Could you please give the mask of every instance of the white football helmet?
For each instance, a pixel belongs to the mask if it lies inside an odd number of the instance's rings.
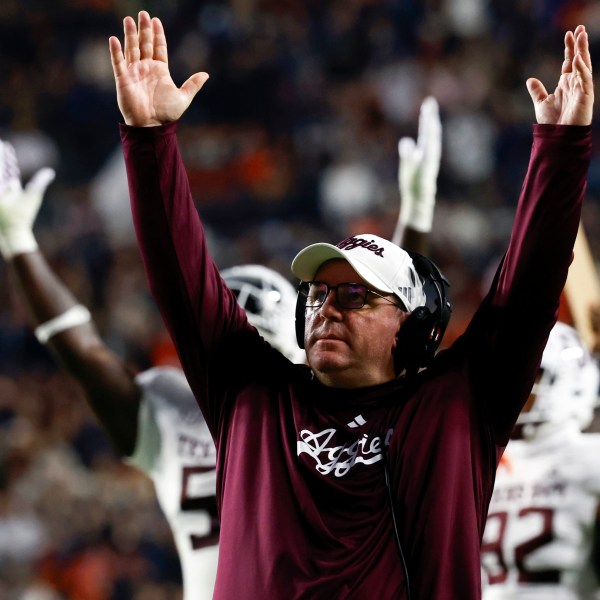
[[[297,295],[293,285],[280,274],[272,269],[259,265],[241,265],[222,270],[221,274],[228,286],[236,295],[239,303],[246,311],[249,321],[270,344],[293,362],[305,362],[305,355],[297,346],[295,332],[295,308]]]
[[[540,374],[530,393],[535,396],[529,411],[520,413],[517,423],[524,425],[523,433],[527,438],[551,427],[563,426],[570,421],[576,423],[582,431],[592,422],[594,408],[597,404],[600,380],[600,370],[597,363],[583,343],[575,329],[561,322],[557,322],[551,332],[541,360]]]

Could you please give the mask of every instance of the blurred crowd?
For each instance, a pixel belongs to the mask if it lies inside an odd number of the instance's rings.
[[[170,69],[181,84],[193,71],[206,70],[211,77],[180,125],[180,141],[197,205],[207,227],[212,251],[220,267],[259,262],[290,276],[289,265],[296,251],[311,241],[338,241],[349,234],[367,231],[391,238],[398,212],[397,141],[403,135],[415,136],[420,103],[427,94],[438,98],[443,124],[443,151],[431,254],[451,283],[454,312],[446,343],[457,337],[480,300],[485,280],[505,247],[529,153],[534,115],[524,81],[534,75],[553,89],[557,48],[562,48],[562,31],[583,22],[589,31],[593,62],[600,62],[600,4],[590,0],[251,0],[211,1],[185,0],[3,0],[0,4],[0,138],[14,143],[25,181],[42,166],[52,166],[58,172],[36,225],[36,236],[51,265],[81,301],[89,307],[105,341],[137,370],[177,361],[148,291],[133,233],[118,131],[119,115],[108,51],[108,36],[122,36],[122,18],[143,8],[162,18],[170,44]],[[179,597],[180,573],[169,529],[161,517],[149,481],[115,457],[79,391],[30,332],[26,311],[12,292],[4,265],[0,263],[0,599],[49,600],[163,600]],[[595,255],[600,257],[600,154],[594,154],[583,220]]]

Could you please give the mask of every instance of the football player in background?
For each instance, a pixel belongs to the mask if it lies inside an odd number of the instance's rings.
[[[594,559],[595,539],[598,533],[597,510],[600,493],[600,433],[582,433],[590,425],[597,400],[600,377],[598,365],[585,346],[574,328],[559,321],[553,329],[544,352],[539,375],[528,403],[521,414],[498,469],[482,544],[482,563],[486,585],[483,600],[518,600],[592,598],[592,593],[598,590],[597,569]]]
[[[217,562],[219,529],[215,493],[216,484],[214,443],[194,397],[181,370],[173,367],[158,367],[136,374],[103,342],[94,326],[88,309],[79,303],[51,269],[38,247],[32,228],[46,189],[55,176],[52,169],[41,169],[23,189],[15,152],[10,144],[0,141],[0,249],[28,306],[37,339],[48,347],[61,365],[82,387],[86,398],[107,434],[116,452],[151,478],[161,507],[171,528],[182,568],[184,600],[202,600],[212,598]],[[294,288],[283,276],[263,266],[246,265],[223,270],[223,277],[248,313],[249,319],[269,342],[292,360],[303,360],[295,339],[293,323],[296,295]]]

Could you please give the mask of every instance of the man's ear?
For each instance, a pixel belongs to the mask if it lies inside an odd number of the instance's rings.
[[[404,324],[410,315],[411,314],[402,310],[400,312],[399,323],[398,328],[395,335],[393,344],[392,349],[393,351],[397,350],[400,333]]]

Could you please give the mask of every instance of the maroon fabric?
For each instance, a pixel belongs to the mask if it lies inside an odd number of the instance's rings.
[[[554,322],[575,239],[591,150],[591,133],[588,127],[535,126],[533,149],[510,245],[490,291],[465,333],[410,385],[400,379],[373,388],[342,390],[327,388],[314,381],[307,366],[294,366],[261,340],[224,284],[210,256],[177,147],[175,123],[156,128],[121,127],[135,225],[151,289],[177,347],[185,372],[216,441],[218,456],[218,500],[222,519],[219,567],[215,599],[298,599],[302,598],[405,599],[404,574],[395,542],[383,471],[382,448],[386,448],[399,530],[414,599],[467,599],[480,598],[480,542],[494,480],[496,466],[516,417],[530,390],[549,331]]]

